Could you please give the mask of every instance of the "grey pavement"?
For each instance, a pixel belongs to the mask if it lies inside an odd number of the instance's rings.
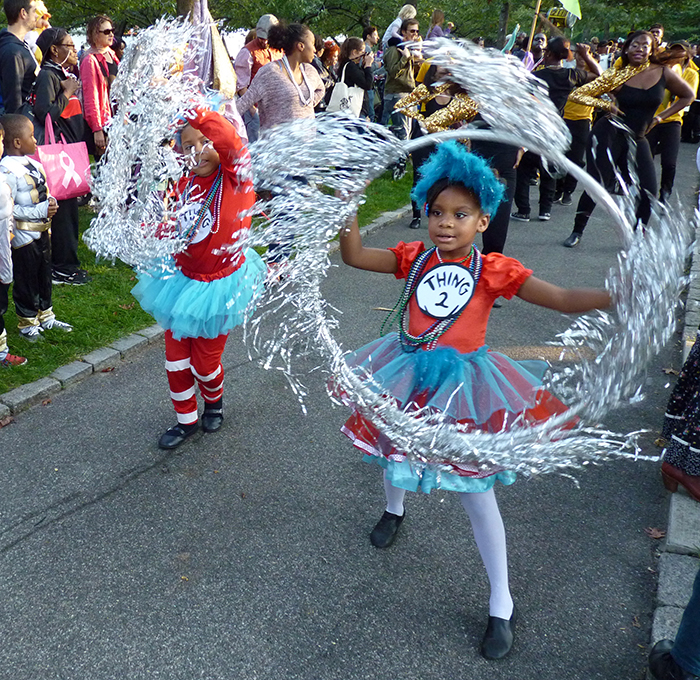
[[[322,377],[310,361],[306,417],[281,374],[259,368],[234,334],[225,352],[227,418],[221,433],[196,436],[175,453],[162,453],[155,444],[160,433],[174,423],[163,364],[163,345],[158,339],[115,363],[116,368],[71,383],[0,430],[0,584],[0,670],[12,680],[194,679],[432,679],[615,680],[643,678],[657,596],[658,569],[670,570],[669,583],[687,583],[692,557],[668,554],[644,529],[666,527],[668,500],[656,463],[619,461],[591,467],[568,478],[550,474],[497,490],[508,536],[512,588],[519,616],[516,642],[509,658],[497,663],[484,661],[477,652],[487,618],[488,586],[467,519],[455,496],[441,491],[407,498],[407,518],[395,545],[383,552],[371,547],[367,534],[384,510],[379,468],[367,465],[338,430],[348,412],[329,403]],[[519,258],[541,278],[567,286],[600,285],[618,250],[617,239],[602,210],[596,212],[579,247],[570,251],[559,246],[572,227],[574,207],[554,207],[552,222],[513,223],[505,253]],[[332,269],[323,291],[341,312],[338,336],[349,349],[376,337],[384,314],[374,308],[393,306],[401,285],[386,276],[341,267]],[[494,347],[539,347],[569,325],[565,316],[514,300],[493,311],[487,342]],[[610,414],[605,424],[614,430],[660,429],[672,379],[661,369],[681,367],[681,323],[678,334],[648,371],[645,401]],[[366,239],[380,248],[427,235],[427,230],[409,231],[405,219],[386,224]],[[682,145],[677,184],[684,201],[690,206],[698,180],[688,145]],[[660,591],[658,603],[679,613],[686,597],[682,588]],[[645,453],[658,453],[652,432],[643,441]]]

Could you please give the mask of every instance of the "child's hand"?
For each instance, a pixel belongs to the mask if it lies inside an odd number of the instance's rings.
[[[50,220],[56,213],[58,209],[58,203],[54,197],[49,197],[48,202],[48,207],[47,216]]]

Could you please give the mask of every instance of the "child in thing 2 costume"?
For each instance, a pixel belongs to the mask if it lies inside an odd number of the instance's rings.
[[[401,320],[400,331],[377,339],[349,355],[348,364],[375,389],[391,396],[406,413],[421,408],[447,415],[449,420],[495,433],[517,418],[533,423],[566,411],[565,405],[541,388],[545,362],[517,362],[484,346],[488,317],[494,301],[500,296],[509,299],[516,295],[527,301],[564,312],[582,312],[609,306],[610,300],[605,290],[563,289],[537,279],[518,261],[493,252],[483,257],[472,243],[477,233],[485,231],[505,192],[486,162],[452,141],[440,145],[420,171],[422,176],[411,195],[417,204],[424,205],[429,221],[429,237],[436,246],[427,250],[422,242],[402,243],[387,250],[363,247],[357,223],[341,231],[341,252],[344,263],[362,269],[393,274],[407,283],[395,311]],[[382,549],[392,544],[404,516],[405,490],[429,492],[433,487],[457,491],[470,520],[491,587],[488,623],[480,651],[488,659],[503,658],[512,647],[514,628],[513,602],[509,590],[505,532],[493,489],[497,479],[507,486],[515,481],[515,473],[499,468],[481,469],[476,465],[451,465],[450,473],[437,474],[433,467],[413,465],[369,422],[355,411],[342,430],[362,452],[383,468],[387,509],[369,537],[374,546]]]
[[[244,322],[250,304],[262,290],[266,267],[255,251],[232,248],[250,226],[250,217],[241,217],[255,202],[248,150],[231,123],[214,111],[200,109],[180,133],[182,150],[193,158],[194,166],[191,173],[181,178],[176,188],[178,230],[190,240],[187,248],[175,256],[176,275],[159,278],[142,273],[132,293],[165,330],[166,370],[178,424],[161,435],[159,446],[166,449],[176,448],[198,429],[198,418],[195,379],[199,386],[204,403],[202,427],[205,432],[217,432],[223,421],[223,370],[221,359],[229,331]]]

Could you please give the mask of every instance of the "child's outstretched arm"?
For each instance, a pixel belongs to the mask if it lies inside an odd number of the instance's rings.
[[[606,309],[611,305],[611,299],[609,293],[602,289],[592,289],[586,288],[570,289],[562,288],[532,276],[526,279],[517,292],[517,296],[528,302],[565,313],[582,313],[597,309]]]
[[[217,112],[201,108],[187,118],[188,123],[194,128],[198,130],[213,143],[214,148],[219,155],[222,166],[226,169],[234,169],[242,154],[247,154],[245,144],[238,134],[233,124]]]
[[[350,227],[343,227],[340,232],[340,248],[342,259],[344,263],[359,269],[384,273],[397,273],[397,262],[395,254],[391,251],[386,249],[368,248],[363,246],[356,215]]]

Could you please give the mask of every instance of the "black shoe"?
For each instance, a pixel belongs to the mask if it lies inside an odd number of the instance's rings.
[[[562,243],[563,247],[572,248],[576,247],[579,243],[581,239],[581,234],[576,232],[572,232],[572,234]]]
[[[649,655],[649,668],[652,675],[656,680],[697,680],[699,676],[692,674],[681,667],[675,660],[670,652],[673,646],[673,642],[668,639],[664,639],[657,642],[652,649]]]
[[[223,421],[223,410],[221,407],[209,409],[205,408],[201,419],[202,429],[205,433],[212,433],[217,431],[221,428]]]
[[[563,206],[568,206],[572,205],[572,195],[569,193],[564,193],[561,198],[559,203]]]
[[[184,441],[196,432],[198,428],[198,423],[196,422],[190,425],[183,425],[179,424],[168,430],[160,437],[158,444],[159,448],[169,450],[174,449],[181,445]]]
[[[518,221],[524,222],[528,222],[530,221],[530,217],[529,213],[515,212],[516,213],[511,213],[511,219]]]
[[[553,201],[553,203],[559,203],[561,200],[563,193],[562,191],[557,191],[554,196]]]
[[[494,300],[492,307],[496,309],[502,308],[503,304],[502,303],[499,299],[495,299],[497,300]]]
[[[379,521],[370,534],[370,540],[373,545],[378,548],[388,548],[394,541],[399,528],[405,517],[405,513],[401,516],[396,515],[385,511]]]
[[[505,657],[509,652],[512,646],[514,638],[515,618],[515,609],[509,620],[491,616],[489,616],[488,623],[481,645],[481,653],[484,658],[491,660],[496,660]]]
[[[413,218],[409,226],[410,229],[419,229],[421,226],[421,218],[422,217],[418,216],[417,217],[413,217]]]

